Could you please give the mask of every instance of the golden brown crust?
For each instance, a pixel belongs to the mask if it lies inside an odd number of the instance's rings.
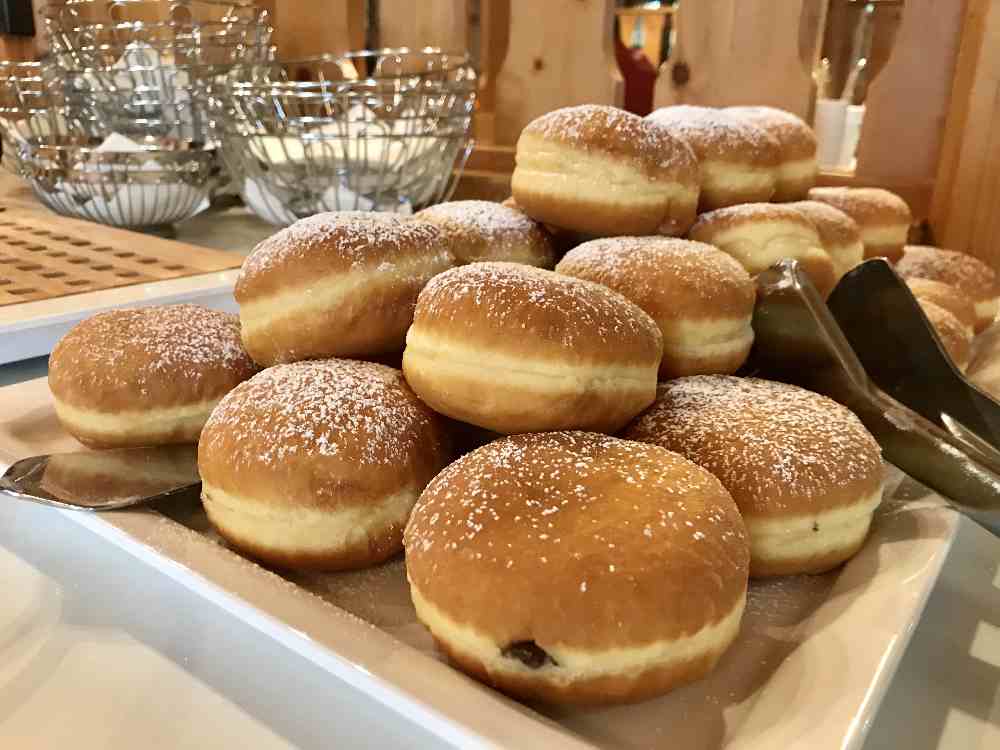
[[[748,273],[735,259],[712,245],[688,240],[658,237],[624,237],[594,240],[580,245],[566,255],[555,268],[558,273],[602,284],[621,294],[639,306],[655,320],[692,320],[745,317],[752,315],[755,298],[755,287]]]
[[[781,163],[781,150],[778,142],[762,128],[718,109],[685,105],[675,105],[657,109],[645,119],[688,143],[699,161],[713,160],[773,167]]]
[[[787,111],[767,106],[736,106],[724,108],[724,111],[763,129],[777,141],[781,147],[782,161],[789,161],[815,158],[817,150],[817,140],[814,132],[804,120]]]
[[[353,507],[366,507],[373,501],[409,488],[422,488],[446,462],[449,455],[448,441],[440,418],[415,397],[397,370],[371,363],[345,360],[327,360],[278,366],[267,369],[230,393],[217,407],[206,424],[199,445],[199,468],[204,482],[232,496],[250,498],[263,505],[331,511]]]
[[[995,271],[981,260],[965,253],[927,246],[906,245],[903,256],[896,265],[896,270],[904,279],[923,278],[952,285],[975,303],[995,298],[999,293]]]
[[[712,670],[726,649],[727,644],[681,663],[667,666],[655,666],[636,673],[603,676],[561,685],[530,675],[490,672],[481,661],[454,649],[442,639],[435,638],[435,645],[462,671],[499,690],[524,700],[565,704],[598,705],[633,703],[663,694],[675,688],[701,678]]]
[[[370,357],[402,348],[417,294],[431,276],[455,264],[446,238],[434,224],[417,219],[403,220],[391,214],[366,215],[359,212],[322,213],[299,221],[260,243],[245,260],[234,292],[241,309],[244,343],[255,360],[266,365],[332,356]],[[338,290],[337,283],[351,284]]]
[[[861,241],[860,229],[857,224],[849,215],[832,205],[812,200],[807,200],[785,204],[790,208],[796,210],[809,220],[815,226],[824,247],[849,245]]]
[[[596,152],[617,158],[625,159],[654,179],[669,182],[678,181],[686,184],[697,181],[697,169],[694,157],[688,145],[683,139],[664,133],[638,116],[618,108],[604,105],[581,105],[558,109],[536,118],[523,129],[522,136],[535,137],[568,145],[586,152]],[[519,140],[518,149],[523,148]]]
[[[516,262],[551,269],[555,262],[555,252],[552,238],[546,229],[518,208],[487,201],[465,200],[444,203],[429,207],[417,213],[415,218],[433,223],[447,236],[453,255],[460,264],[484,261],[501,261]]]
[[[659,361],[662,344],[660,332],[653,320],[637,306],[604,286],[539,269],[512,263],[478,263],[452,269],[433,278],[420,294],[415,310],[413,328],[422,333],[462,342],[488,352],[573,365],[612,364],[647,366]]]
[[[715,474],[731,493],[745,518],[757,519],[807,515],[853,505],[874,495],[882,485],[883,474],[880,448],[855,415],[832,400],[794,386],[751,378],[712,375],[684,378],[660,384],[656,402],[623,433],[626,438],[655,444],[677,452]]]
[[[48,378],[51,391],[58,400],[77,408],[112,414],[187,406],[217,400],[259,369],[245,351],[240,339],[240,326],[236,315],[187,304],[114,310],[96,315],[74,326],[56,345],[50,357]]]
[[[664,450],[593,433],[553,433],[518,435],[499,440],[462,457],[437,476],[418,500],[404,534],[408,579],[423,598],[453,620],[475,629],[501,648],[520,641],[533,641],[542,649],[600,650],[635,647],[692,635],[730,615],[745,595],[749,550],[745,528],[734,503],[717,479],[687,460]]]
[[[815,187],[809,191],[808,199],[828,204],[846,213],[862,227],[905,224],[909,226],[912,221],[912,214],[907,204],[897,195],[887,190],[876,188]]]
[[[948,311],[958,319],[960,323],[970,331],[974,331],[977,321],[974,304],[954,286],[944,282],[916,277],[906,279],[907,285],[918,302],[930,302]]]

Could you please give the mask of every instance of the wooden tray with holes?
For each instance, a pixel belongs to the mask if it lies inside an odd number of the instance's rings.
[[[0,203],[0,364],[48,353],[55,342],[72,324],[101,310],[130,305],[190,301],[224,309],[235,309],[230,295],[236,272],[243,260],[240,253],[215,250],[64,217],[34,209]]]

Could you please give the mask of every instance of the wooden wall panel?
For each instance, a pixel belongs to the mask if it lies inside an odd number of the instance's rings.
[[[364,0],[337,0],[333,3],[320,0],[257,0],[257,4],[270,12],[274,29],[273,42],[277,45],[279,59],[292,59],[313,56],[326,53],[340,53],[364,48],[365,27]]]
[[[613,0],[548,0],[544,4],[532,0],[510,0],[510,21],[508,51],[502,67],[497,74],[496,139],[498,143],[513,144],[523,126],[535,117],[559,107],[585,103],[622,104],[624,94],[623,83],[613,52]]]
[[[963,28],[950,110],[946,126],[930,215],[930,229],[936,244],[973,254],[1000,269],[1000,98],[1000,7],[991,0],[969,0]]]
[[[865,118],[857,153],[857,177],[873,182],[923,184],[930,185],[937,170],[944,127],[950,101],[964,13],[963,3],[934,0],[906,0],[901,21],[892,50],[884,67],[869,85]]]
[[[465,52],[468,46],[468,30],[469,0],[422,0],[418,3],[411,0],[379,0],[378,11],[379,45],[385,47],[404,47],[419,48],[428,46],[438,47],[448,51]]]
[[[801,60],[800,37],[805,0],[784,0],[780,3],[764,0],[682,0],[674,17],[677,34],[676,49],[658,79],[655,97],[656,106],[684,103],[717,106],[752,103],[777,106],[803,115],[807,113],[811,89],[808,61]],[[679,63],[686,65],[691,76],[686,83],[676,84],[670,70]]]

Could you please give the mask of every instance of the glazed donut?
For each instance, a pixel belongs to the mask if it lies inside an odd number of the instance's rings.
[[[816,187],[809,190],[808,199],[828,204],[848,214],[859,225],[866,258],[885,257],[894,263],[901,257],[912,220],[912,214],[906,203],[897,195],[887,190],[875,188]]]
[[[745,269],[733,258],[713,246],[687,240],[657,237],[597,239],[580,245],[568,253],[556,267],[556,272],[602,284],[620,293],[643,309],[657,324],[663,336],[663,355],[658,372],[661,379],[697,374],[734,372],[745,362],[754,338],[751,322],[755,299],[755,286]]]
[[[402,532],[415,500],[435,474],[447,464],[450,450],[442,421],[413,395],[399,371],[372,363],[333,359],[272,366],[232,391],[212,413],[200,440],[198,460],[204,509],[214,527],[233,547],[263,562],[283,568],[337,570],[369,566],[387,559],[402,550]]]
[[[555,263],[553,240],[544,228],[519,209],[488,201],[466,200],[438,204],[418,212],[415,217],[435,224],[447,236],[452,253],[459,264],[483,261],[507,261],[551,269]]]
[[[799,201],[787,205],[798,211],[812,222],[817,231],[823,248],[833,261],[835,274],[837,280],[864,260],[864,246],[861,240],[860,230],[856,222],[844,212],[830,205],[815,201]]]
[[[736,258],[751,275],[755,276],[785,257],[798,260],[802,269],[807,273],[820,295],[825,298],[833,288],[837,279],[831,257],[823,248],[817,230],[812,222],[795,209],[787,206],[763,203],[755,203],[719,209],[701,215],[689,233],[690,239],[714,245]]]
[[[882,496],[883,476],[880,447],[852,412],[827,398],[791,385],[757,379],[712,375],[684,378],[660,384],[655,404],[624,432],[626,438],[655,444],[683,455],[717,476],[736,501],[749,533],[751,552],[750,575],[756,577],[824,572],[847,560],[861,547]]]
[[[452,269],[433,278],[420,294],[404,352],[403,369],[408,383],[422,400],[440,413],[502,434],[562,429],[586,429],[614,433],[650,403],[655,395],[656,377],[662,351],[662,337],[654,321],[638,307],[604,286],[524,265],[505,263],[479,263]]]
[[[463,671],[519,698],[567,703],[605,703],[634,701],[660,694],[707,674],[737,635],[746,597],[748,553],[746,534],[735,503],[717,479],[694,464],[666,450],[591,433],[559,432],[509,436],[458,459],[430,483],[415,507],[405,534],[407,575],[418,619],[428,628],[439,647]]]
[[[763,129],[778,142],[780,149],[780,160],[777,168],[775,192],[771,200],[781,202],[801,200],[815,184],[818,172],[817,155],[817,141],[814,131],[801,118],[787,111],[767,106],[738,106],[725,108],[726,112]]]
[[[928,300],[918,298],[917,301],[937,335],[945,351],[959,370],[964,372],[968,366],[971,358],[972,335],[966,327],[951,312]]]
[[[702,212],[743,203],[767,201],[774,195],[778,168],[780,161],[780,148],[777,142],[762,129],[721,110],[685,105],[675,105],[656,110],[645,118],[665,131],[688,142],[698,160],[701,190],[698,210]]]
[[[654,127],[638,116],[610,106],[584,105],[555,110],[532,121],[523,130],[516,145],[516,166],[512,176],[512,191],[518,205],[537,221],[595,236],[660,234],[683,235],[694,221],[698,199],[698,167],[687,143]]]
[[[957,288],[947,283],[914,277],[906,280],[909,289],[918,302],[930,302],[948,311],[959,321],[970,337],[975,333],[977,318],[973,302],[962,294]]]
[[[258,369],[241,344],[239,321],[235,315],[188,304],[111,310],[78,323],[55,345],[49,360],[48,380],[56,413],[63,427],[80,442],[90,447],[105,448],[197,442],[205,421],[219,400]]]
[[[965,253],[926,246],[908,245],[896,266],[896,271],[906,280],[921,278],[950,284],[973,303],[976,316],[975,332],[982,332],[995,320],[1000,304],[1000,294],[995,271],[983,261]]]
[[[438,228],[425,221],[358,212],[330,212],[302,219],[258,244],[244,262],[234,292],[239,305],[244,345],[256,362],[266,365],[332,356],[371,357],[401,350],[418,292],[431,277],[455,264],[447,241]]]

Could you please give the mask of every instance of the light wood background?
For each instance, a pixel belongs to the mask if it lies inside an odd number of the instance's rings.
[[[941,243],[975,253],[1000,267],[1000,249],[994,248],[1000,227],[1000,117],[1000,3],[995,0],[907,0],[900,6],[881,6],[873,40],[872,67],[877,73],[869,85],[866,118],[859,145],[857,173],[850,175],[825,174],[828,184],[877,184],[898,191],[910,202],[919,218],[928,218],[930,234]],[[482,85],[475,126],[477,148],[466,170],[473,193],[503,198],[517,135],[529,119],[557,107],[584,102],[620,104],[624,90],[611,45],[615,0],[446,0],[380,0],[378,24],[380,45],[471,49],[478,57]],[[808,116],[812,106],[811,66],[823,54],[840,61],[849,46],[858,7],[841,0],[683,0],[674,16],[676,46],[662,68],[656,91],[657,105],[683,102],[713,105],[769,103]],[[280,57],[291,58],[363,47],[366,40],[365,0],[258,0],[271,11]],[[42,41],[0,36],[0,57],[26,59],[44,53]],[[670,73],[682,62],[690,78],[679,85]],[[835,67],[833,90],[839,91],[846,71]]]

